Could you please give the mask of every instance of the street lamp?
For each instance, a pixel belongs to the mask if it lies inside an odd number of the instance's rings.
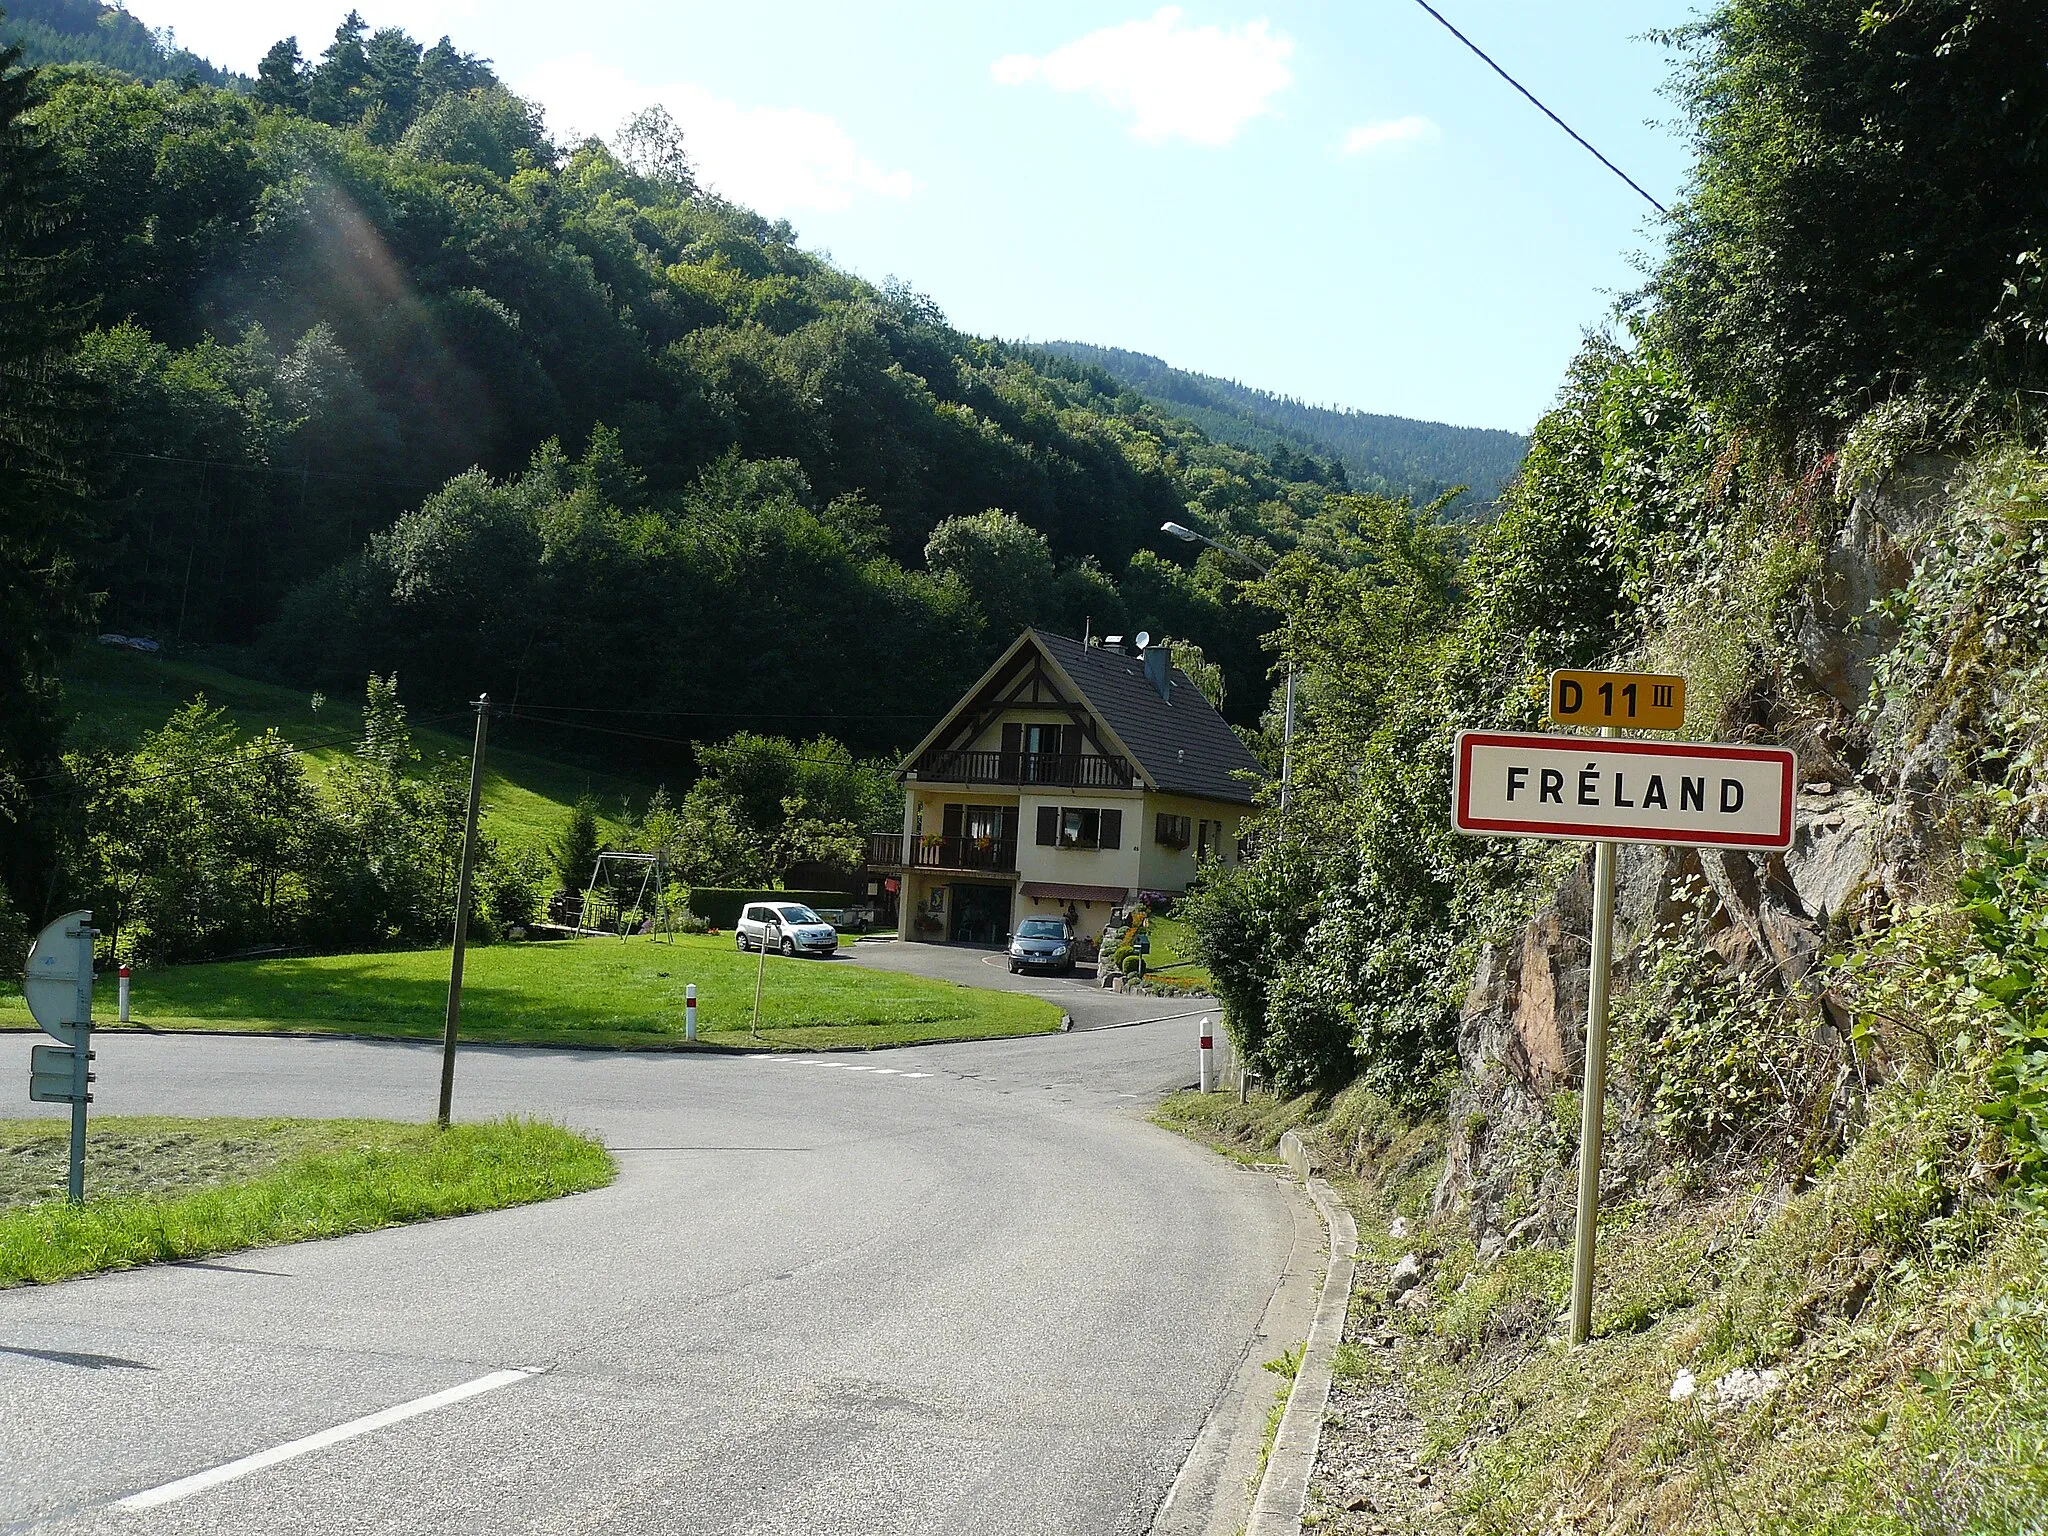
[[[1291,739],[1294,726],[1295,706],[1295,665],[1290,657],[1285,680],[1285,705],[1283,731],[1283,760],[1280,793],[1280,807],[1283,812],[1288,808],[1291,790]],[[1186,542],[1203,544],[1242,561],[1257,571],[1263,577],[1270,574],[1270,568],[1240,549],[1220,542],[1178,522],[1168,521],[1161,525],[1161,531]]]

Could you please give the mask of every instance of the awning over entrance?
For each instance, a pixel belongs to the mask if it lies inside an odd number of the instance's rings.
[[[1060,900],[1116,904],[1125,901],[1130,893],[1126,888],[1084,884],[1025,881],[1019,887],[1022,896]]]

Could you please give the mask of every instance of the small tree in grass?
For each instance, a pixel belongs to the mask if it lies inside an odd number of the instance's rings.
[[[596,864],[599,840],[595,802],[587,795],[578,800],[562,834],[553,848],[555,866],[563,887],[579,892],[587,888]]]

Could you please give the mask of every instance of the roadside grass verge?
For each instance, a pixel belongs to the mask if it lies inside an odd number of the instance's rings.
[[[344,757],[360,726],[361,693],[329,696],[320,712],[313,709],[311,692],[258,681],[201,662],[88,645],[73,653],[62,673],[74,744],[97,742],[125,749],[165,722],[173,711],[202,693],[249,734],[273,727],[302,750],[310,774],[317,779]],[[482,804],[484,830],[510,848],[544,850],[561,832],[576,800],[587,793],[599,801],[600,837],[615,835],[622,800],[644,807],[652,786],[614,775],[560,763],[494,742],[487,755]],[[424,759],[443,753],[466,762],[473,743],[465,724],[452,730],[415,726],[412,735]]]
[[[461,1035],[467,1043],[666,1049],[684,1043],[686,985],[698,987],[700,1044],[815,1049],[889,1046],[941,1039],[994,1038],[1055,1031],[1061,1010],[1040,998],[869,969],[852,961],[766,958],[759,1039],[748,1034],[758,956],[738,953],[728,937],[682,935],[671,942],[598,938],[488,946],[467,953]],[[438,949],[215,963],[139,970],[134,977],[133,1021],[150,1028],[358,1034],[398,1038],[440,1038],[446,1001],[449,952]],[[0,1001],[0,1027],[31,1027],[18,993]]]
[[[1157,1120],[1243,1156],[1264,1156],[1286,1129],[1300,1132],[1359,1216],[1360,1268],[1351,1308],[1357,1329],[1401,1338],[1398,1353],[1376,1354],[1422,1423],[1422,1460],[1455,1528],[1482,1536],[1520,1536],[1534,1528],[1641,1536],[1898,1536],[1929,1531],[2011,1536],[2048,1526],[2048,1203],[1997,1183],[1996,1153],[1977,1109],[1987,1090],[1972,1068],[1950,1067],[1879,1089],[1859,1135],[1837,1156],[1811,1167],[1672,1165],[1603,1206],[1591,1342],[1567,1349],[1561,1315],[1569,1287],[1569,1236],[1537,1236],[1482,1257],[1463,1209],[1432,1217],[1431,1194],[1453,1130],[1434,1120],[1408,1122],[1355,1088],[1326,1101],[1175,1095]],[[1396,1307],[1385,1298],[1390,1265],[1408,1251],[1422,1258],[1425,1283]]]
[[[599,1143],[548,1123],[511,1119],[449,1127],[364,1120],[258,1120],[104,1116],[90,1123],[87,1153],[87,1203],[74,1208],[63,1199],[69,1128],[67,1118],[0,1121],[0,1286],[51,1282],[97,1272],[337,1235],[536,1202],[608,1185],[617,1169]]]

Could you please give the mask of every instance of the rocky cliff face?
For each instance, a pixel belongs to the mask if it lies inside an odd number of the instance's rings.
[[[1781,740],[1798,750],[1802,777],[1796,843],[1783,857],[1628,845],[1618,859],[1615,947],[1618,995],[1639,978],[1646,948],[1656,937],[1693,923],[1726,970],[1780,997],[1799,1022],[1808,1073],[1847,1072],[1845,1009],[1827,992],[1820,962],[1880,904],[1911,890],[1940,843],[1928,809],[1947,773],[1956,722],[1939,718],[1910,734],[1895,720],[1865,724],[1874,668],[1897,635],[1880,604],[1912,575],[1914,547],[1943,509],[1952,463],[1913,461],[1880,490],[1856,496],[1793,616],[1792,660],[1729,705],[1721,724],[1728,737]],[[1458,1043],[1464,1084],[1451,1103],[1449,1157],[1433,1203],[1438,1216],[1467,1216],[1483,1257],[1529,1240],[1565,1238],[1572,1218],[1592,908],[1590,849],[1550,899],[1515,936],[1485,947],[1461,1014]],[[1617,1194],[1639,1186],[1654,1165],[1657,1141],[1640,1087],[1618,1061],[1611,1080],[1604,1187]],[[1847,1113],[1853,1092],[1831,1096],[1829,1113]]]

